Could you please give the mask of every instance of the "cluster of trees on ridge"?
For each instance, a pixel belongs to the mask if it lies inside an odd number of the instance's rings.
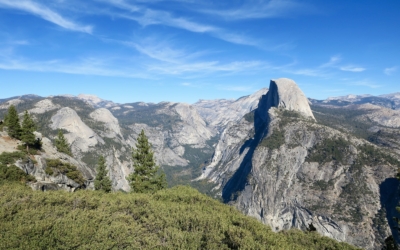
[[[143,193],[153,192],[166,188],[167,184],[165,175],[155,163],[154,155],[147,137],[143,129],[137,138],[136,149],[134,149],[132,154],[134,167],[134,172],[129,175],[126,179],[129,181],[132,192]],[[17,110],[13,104],[9,108],[4,120],[4,124],[7,128],[9,136],[15,139],[18,139],[24,142],[24,143],[29,154],[29,147],[40,149],[42,145],[40,139],[35,137],[34,132],[37,127],[30,114],[25,110],[22,123],[20,121]],[[97,166],[97,174],[94,182],[95,190],[102,190],[106,192],[111,192],[112,188],[112,184],[106,169],[106,162],[104,157],[100,156]],[[59,128],[57,137],[55,139],[55,145],[58,151],[66,154],[72,157],[72,153],[69,145],[62,131]]]

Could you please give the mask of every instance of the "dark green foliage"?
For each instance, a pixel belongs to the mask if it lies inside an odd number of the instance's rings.
[[[311,121],[311,120],[304,118],[299,112],[283,109],[279,109],[278,115],[280,119],[279,126],[281,129],[282,130],[288,124],[292,122],[296,122],[300,120],[307,121]]]
[[[347,155],[350,144],[349,142],[341,137],[337,138],[329,138],[322,141],[315,145],[310,149],[306,159],[307,162],[317,162],[321,164],[333,161],[344,164],[346,159],[345,159]]]
[[[27,150],[28,153],[29,151],[29,146],[33,146],[38,143],[37,142],[36,138],[33,132],[36,130],[36,126],[30,115],[27,111],[25,111],[22,123],[21,132],[21,137],[20,135],[21,140],[25,143]]]
[[[17,111],[14,105],[11,105],[8,110],[8,112],[6,116],[6,125],[8,129],[8,133],[10,137],[17,139],[20,139],[21,129],[21,128]]]
[[[63,162],[58,159],[46,159],[47,166],[45,170],[46,174],[51,175],[57,176],[57,175],[61,174],[65,175],[70,179],[81,185],[83,185],[85,181],[83,177],[81,172],[77,169],[77,167],[68,163]]]
[[[8,166],[0,163],[0,183],[4,181],[10,181],[25,182],[29,182],[36,181],[35,177],[27,174],[22,170],[16,166],[14,165]]]
[[[108,176],[107,177],[108,172],[106,169],[106,165],[105,158],[102,156],[101,155],[98,161],[97,174],[94,183],[95,190],[101,190],[105,192],[111,192],[112,188],[111,180],[110,180]]]
[[[58,130],[58,134],[56,139],[55,140],[55,145],[57,149],[57,151],[64,153],[68,155],[72,156],[72,155],[69,144],[68,143],[62,131],[63,130]]]
[[[35,145],[33,147],[29,147],[27,152],[26,146],[22,144],[18,145],[17,148],[18,150],[26,152],[31,155],[37,155],[39,154],[39,150],[37,149]],[[41,143],[40,145],[37,147],[41,147]]]
[[[255,122],[254,121],[254,111],[252,111],[244,115],[245,120],[251,123]]]
[[[151,148],[151,145],[148,141],[148,139],[143,129],[137,139],[136,147],[133,151],[132,155],[133,161],[134,172],[127,177],[131,187],[132,192],[141,193],[150,193],[166,188],[167,184],[164,173],[159,173],[160,171],[159,166],[156,165],[153,155],[154,154]]]
[[[394,166],[396,166],[400,168],[400,161],[395,158],[394,157],[371,145],[365,144],[358,147],[358,150],[362,152],[361,159],[360,157],[361,162],[359,163],[373,166],[379,164],[380,164],[388,163]]]
[[[18,151],[14,151],[16,152],[4,152],[0,154],[0,164],[8,165],[13,164],[18,160],[22,159],[26,159],[27,157],[26,153],[24,152]]]
[[[276,128],[272,131],[274,132],[269,136],[263,139],[259,145],[265,147],[267,147],[272,150],[275,149],[279,149],[285,142],[285,136],[283,131]]]
[[[398,250],[397,244],[392,235],[391,235],[385,239],[385,244],[383,248],[381,249],[384,250]]]
[[[275,233],[268,227],[262,224],[255,219],[242,214],[234,208],[223,204],[208,197],[191,188],[182,186],[159,191],[154,194],[133,194],[115,193],[109,194],[101,192],[83,191],[69,193],[60,191],[50,192],[35,192],[20,185],[12,184],[0,186],[0,249],[223,249],[326,249],[335,250],[356,248],[344,243],[340,243],[316,233],[304,233],[298,230],[293,230]]]
[[[360,120],[359,116],[360,117],[369,112],[364,110],[357,110],[338,108],[332,108],[316,105],[311,105],[311,108],[316,119],[319,123],[327,126],[332,127],[341,131],[346,131],[360,138],[366,139],[374,133],[369,132],[369,128],[377,124],[369,120]]]

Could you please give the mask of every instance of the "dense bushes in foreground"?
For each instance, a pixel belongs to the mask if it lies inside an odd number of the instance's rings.
[[[279,233],[274,233],[266,226],[249,217],[244,216],[232,207],[220,203],[206,196],[191,188],[181,186],[159,191],[152,195],[148,194],[136,194],[114,193],[108,194],[103,192],[81,191],[74,193],[69,193],[61,191],[49,192],[35,192],[26,187],[16,183],[7,183],[0,186],[0,249],[286,249],[355,249],[350,246],[319,235],[315,233],[305,233],[295,230]]]

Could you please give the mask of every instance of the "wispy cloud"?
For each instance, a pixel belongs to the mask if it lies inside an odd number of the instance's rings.
[[[181,75],[187,73],[203,75],[214,73],[226,73],[233,74],[241,72],[247,72],[257,70],[261,70],[264,66],[262,62],[258,61],[236,61],[228,63],[222,63],[218,61],[206,61],[204,62],[194,62],[175,64],[154,64],[148,66],[148,70],[152,72],[157,72],[158,74],[175,75]]]
[[[137,5],[133,5],[123,0],[113,0],[109,1],[101,0],[97,0],[107,3],[124,11],[128,11],[128,13],[112,13],[112,15],[117,17],[135,21],[144,27],[154,25],[162,25],[185,30],[196,33],[205,33],[222,40],[235,44],[252,46],[261,47],[261,42],[256,39],[249,37],[244,34],[239,34],[231,32],[219,27],[194,21],[184,17],[178,16],[180,17],[174,16],[171,12],[157,10]],[[274,45],[274,50],[288,48],[280,45]]]
[[[321,65],[320,64],[320,68],[334,67],[335,66],[341,61],[341,57],[338,55],[334,55],[336,56],[332,56],[328,62]]]
[[[359,86],[363,86],[371,88],[378,88],[383,87],[383,86],[370,81],[371,80],[363,80],[359,81],[351,83],[351,85]]]
[[[111,76],[133,78],[155,79],[154,75],[147,74],[141,70],[132,71],[132,67],[112,67],[112,59],[108,58],[84,58],[73,61],[67,61],[59,59],[40,61],[34,61],[24,58],[19,57],[9,52],[7,55],[3,54],[0,57],[0,69],[5,70],[14,70],[40,72],[51,72],[71,74],[82,75]]]
[[[348,65],[346,66],[339,67],[341,68],[339,69],[343,71],[356,72],[362,72],[366,70],[365,68],[356,66]]]
[[[157,11],[149,9],[145,9],[142,13],[143,14],[135,15],[121,14],[118,16],[128,19],[134,20],[143,26],[156,25],[163,25],[182,29],[198,33],[203,33],[207,32],[216,31],[216,28],[210,25],[206,25],[194,22],[184,18],[180,17],[174,17],[171,13],[163,11]]]
[[[121,18],[133,20],[137,22],[143,26],[156,25],[162,25],[174,27],[187,30],[193,32],[199,33],[210,32],[218,29],[210,25],[201,24],[181,17],[174,17],[170,12],[164,11],[155,10],[145,7],[137,5],[133,5],[123,0],[111,0],[107,1],[103,0],[98,0],[105,3],[106,3],[130,13],[112,13]]]
[[[27,0],[0,0],[0,8],[7,8],[21,10],[40,17],[48,21],[66,29],[76,31],[87,33],[92,33],[92,26],[83,26],[65,18],[58,13],[50,9],[45,6],[35,2]]]
[[[228,91],[243,92],[252,92],[256,90],[251,86],[246,85],[248,86],[241,85],[237,86],[227,85],[220,85],[216,87],[218,88],[216,89]]]
[[[206,9],[199,10],[204,13],[213,15],[229,20],[257,19],[266,18],[271,18],[282,17],[295,14],[294,13],[310,12],[314,12],[315,8],[309,5],[295,1],[289,0],[272,0],[259,3],[261,2],[254,3],[254,1],[249,1],[244,4],[233,9],[224,10]]]
[[[305,68],[307,69],[302,69],[288,70],[284,70],[285,72],[297,75],[311,76],[316,77],[326,77],[327,75],[328,74],[324,71],[319,69],[309,69]]]
[[[127,41],[114,41],[136,49],[141,54],[146,56],[148,60],[142,61],[143,64],[149,72],[166,75],[184,75],[185,73],[199,75],[214,73],[234,74],[240,72],[252,72],[264,69],[269,68],[268,62],[255,60],[222,62],[217,60],[204,59],[204,56],[214,52],[210,51],[197,51],[193,52],[188,48],[180,47],[167,39],[162,39],[155,37],[148,37],[150,38],[135,39],[135,42]]]
[[[398,69],[398,67],[396,66],[388,68],[386,68],[384,69],[384,73],[387,75],[391,75],[397,71]]]
[[[293,63],[281,68],[276,68],[284,72],[297,75],[328,78],[333,76],[333,75],[337,74],[337,70],[353,72],[361,72],[366,70],[365,68],[351,65],[341,66],[342,57],[339,55],[335,55],[330,58],[328,62],[323,63],[318,66],[313,67],[301,68],[295,68],[297,63]]]

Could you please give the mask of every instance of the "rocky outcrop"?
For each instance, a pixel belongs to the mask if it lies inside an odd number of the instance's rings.
[[[269,90],[267,94],[260,100],[258,112],[259,117],[266,121],[268,118],[268,110],[272,107],[282,108],[291,111],[295,111],[300,113],[305,116],[315,120],[314,116],[309,105],[308,100],[304,94],[293,80],[285,78],[279,78],[281,79],[271,80]]]
[[[3,102],[0,106],[0,109],[7,109],[12,105],[16,106],[17,105],[24,102],[23,100],[19,99],[13,99],[8,101],[4,103]]]
[[[76,111],[68,107],[66,107],[59,110],[51,119],[51,123],[50,127],[54,130],[63,129],[69,132],[65,136],[70,144],[72,144],[72,148],[73,152],[75,151],[88,152],[89,148],[94,146],[99,143],[104,144],[104,141],[89,127],[83,122],[76,112]]]
[[[44,99],[44,100],[37,102],[34,106],[36,107],[34,108],[29,110],[30,113],[42,114],[49,111],[60,108],[62,107],[60,105],[56,105],[49,99]]]
[[[246,214],[256,218],[266,224],[270,225],[273,230],[278,231],[292,228],[307,229],[312,222],[318,232],[326,236],[367,249],[379,249],[385,237],[392,233],[383,218],[382,209],[386,204],[382,195],[385,191],[384,183],[395,175],[397,168],[393,163],[381,160],[377,162],[369,158],[374,151],[379,149],[365,141],[317,123],[314,118],[304,94],[288,79],[272,80],[268,94],[263,96],[252,120],[244,118],[236,123],[231,123],[221,136],[210,164],[204,168],[200,179],[206,179],[215,184],[215,189],[225,202],[233,205]],[[338,154],[329,155],[333,147]]]
[[[93,182],[95,174],[91,169],[86,166],[86,164],[56,150],[51,141],[47,138],[42,136],[43,135],[35,131],[35,136],[42,141],[42,150],[37,154],[17,160],[14,164],[26,173],[35,177],[37,181],[28,184],[35,190],[47,191],[54,190],[64,190],[72,192],[78,189],[93,189]],[[69,178],[65,174],[49,175],[46,173],[47,163],[47,159],[58,159],[65,163],[75,166],[81,172],[84,179],[86,180],[84,184],[80,184]],[[4,152],[13,152],[18,151],[17,146],[22,144],[20,141],[9,138],[6,132],[0,132],[0,154]]]
[[[353,105],[346,108],[353,109],[362,110],[366,113],[364,116],[375,122],[380,125],[382,125],[388,127],[396,128],[400,128],[400,110],[395,110],[371,104],[364,104],[360,105]]]
[[[242,118],[246,114],[256,109],[259,103],[260,97],[268,92],[268,88],[264,88],[251,95],[242,97],[236,100],[227,100],[223,99],[215,100],[201,100],[192,105],[198,110],[199,113],[207,123],[209,127],[215,128],[219,131],[222,132],[226,127],[229,122],[236,122]]]
[[[93,107],[102,108],[110,108],[115,106],[118,105],[111,101],[109,101],[102,99],[95,95],[81,94],[79,94],[76,98],[84,101]]]
[[[103,132],[105,137],[114,138],[118,136],[119,136],[120,139],[123,138],[119,124],[118,120],[112,114],[109,110],[104,108],[99,108],[101,109],[97,109],[88,116],[97,121],[105,124],[105,129]]]
[[[192,145],[196,145],[196,147],[205,147],[205,142],[215,135],[215,132],[206,126],[206,123],[198,113],[196,109],[189,105],[184,103],[180,103],[175,105],[174,104],[174,108],[177,113],[182,121],[180,128],[173,129],[174,131],[176,140],[178,140],[180,144],[184,145],[188,144]]]

